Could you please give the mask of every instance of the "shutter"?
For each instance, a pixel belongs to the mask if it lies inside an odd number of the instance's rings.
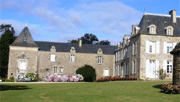
[[[157,79],[159,75],[159,73],[158,75],[159,67],[159,60],[156,60],[156,71],[155,69],[156,75],[155,75]]]
[[[160,51],[159,52],[160,48],[160,44],[159,46],[160,42],[158,41],[156,41],[156,51],[155,49],[156,53],[159,53]]]
[[[148,73],[149,67],[149,60],[146,60],[146,77],[149,77],[149,71]]]
[[[137,54],[137,41],[135,44],[135,54]]]
[[[165,60],[163,60],[163,72],[166,72],[167,74],[167,61]]]
[[[167,53],[167,42],[164,42],[164,47],[163,45],[164,53]]]
[[[174,49],[177,43],[175,42],[173,42],[173,49]]]
[[[132,60],[132,74],[134,74],[134,62]]]
[[[134,55],[134,42],[132,45],[132,55]]]
[[[150,41],[146,40],[146,53],[149,53],[149,42]]]

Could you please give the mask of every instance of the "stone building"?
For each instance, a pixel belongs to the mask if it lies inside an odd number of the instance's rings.
[[[106,76],[114,76],[114,71],[115,57],[114,52],[117,47],[117,46],[104,45],[82,44],[82,42],[80,39],[79,44],[70,43],[48,42],[38,41],[34,41],[29,30],[27,26],[22,30],[22,31],[13,44],[10,45],[9,59],[8,72],[8,78],[12,77],[16,78],[19,75],[25,74],[30,72],[38,74],[40,80],[43,80],[46,75],[56,73],[56,74],[67,75],[75,75],[78,68],[83,66],[86,64],[91,66],[95,69],[97,78],[103,77]]]
[[[140,25],[133,25],[132,28],[132,32],[130,36],[125,35],[123,41],[117,48],[115,54],[115,59],[116,57],[115,64],[115,75],[129,76],[144,79],[158,79],[159,75],[158,73],[159,69],[163,69],[167,74],[166,80],[167,79],[172,79],[173,67],[173,57],[170,53],[178,42],[180,41],[180,16],[176,16],[176,10],[170,10],[169,15],[157,14],[144,13],[144,14],[139,24]],[[125,57],[127,53],[128,55],[129,56]]]

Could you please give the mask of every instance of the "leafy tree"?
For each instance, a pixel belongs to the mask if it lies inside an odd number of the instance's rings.
[[[103,40],[98,43],[101,45],[110,45],[110,42],[107,40]]]
[[[74,43],[78,43],[78,40],[72,40],[69,42]]]
[[[15,34],[15,32],[13,26],[12,28],[10,24],[6,24],[6,25],[1,24],[0,27],[0,32],[3,32],[2,36],[1,34],[0,43],[0,72],[1,70],[0,76],[5,78],[6,77],[7,77],[8,64],[9,54],[9,45],[13,43],[13,42],[16,38],[14,34]]]
[[[85,35],[81,37],[82,43],[83,44],[92,44],[96,41],[98,41],[98,38],[93,34],[86,33]]]
[[[84,81],[91,82],[95,81],[96,79],[96,75],[95,70],[92,66],[88,65],[86,65],[76,70],[76,74],[80,74],[84,77]]]

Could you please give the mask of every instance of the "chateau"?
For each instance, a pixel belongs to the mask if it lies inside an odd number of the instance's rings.
[[[168,15],[144,13],[139,25],[132,25],[132,31],[131,35],[124,35],[123,42],[120,42],[117,46],[103,45],[83,44],[80,39],[79,44],[67,43],[36,41],[34,41],[29,30],[27,26],[24,28],[13,44],[10,45],[9,59],[8,72],[8,78],[14,76],[14,78],[21,74],[29,73],[30,72],[39,74],[38,75],[41,81],[44,79],[45,75],[55,73],[65,75],[75,75],[78,68],[84,66],[85,64],[90,65],[95,68],[96,74],[98,78],[106,76],[112,76],[121,75],[124,77],[134,77],[144,79],[158,79],[159,75],[158,74],[159,69],[164,69],[168,76],[165,78],[172,79],[173,57],[170,52],[180,40],[180,16],[176,16],[176,10],[171,10]]]

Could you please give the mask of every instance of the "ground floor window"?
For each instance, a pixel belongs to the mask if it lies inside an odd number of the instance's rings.
[[[60,69],[59,74],[63,74],[63,68],[61,66]]]
[[[129,75],[129,66],[130,65],[126,64],[126,75]]]
[[[172,73],[172,61],[167,61],[167,73]]]
[[[106,67],[104,70],[104,76],[109,76],[109,71]]]
[[[54,67],[54,73],[57,73],[57,67]]]

